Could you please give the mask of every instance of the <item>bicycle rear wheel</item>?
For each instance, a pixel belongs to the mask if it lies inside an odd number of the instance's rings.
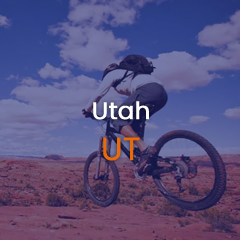
[[[180,182],[182,188],[180,189],[176,179],[177,173],[174,171],[152,175],[156,185],[162,194],[171,202],[180,207],[188,210],[197,211],[206,209],[216,204],[220,199],[225,191],[226,183],[226,173],[224,164],[221,157],[213,146],[206,139],[195,133],[184,130],[177,130],[165,134],[156,142],[155,147],[159,150],[161,157],[172,159],[181,170],[181,172],[184,176]],[[158,162],[157,164],[160,169],[163,165]]]
[[[85,188],[91,199],[94,203],[100,206],[105,207],[109,206],[116,201],[119,191],[120,183],[118,170],[115,163],[111,161],[109,161],[102,157],[99,163],[98,156],[98,152],[96,151],[91,154],[88,158],[85,164],[84,173],[84,182]],[[99,165],[99,169],[98,173],[99,175],[96,179],[96,170]]]

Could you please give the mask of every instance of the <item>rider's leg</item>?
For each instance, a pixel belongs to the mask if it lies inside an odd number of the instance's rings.
[[[120,132],[123,136],[128,137],[139,137],[135,131],[134,131],[130,125],[126,125],[124,126],[123,126]],[[140,140],[134,142],[137,147],[138,147],[141,152],[143,152],[149,145],[140,138]]]
[[[133,106],[134,116],[136,112],[136,101],[139,101],[140,105],[153,104],[156,108],[151,115],[159,110],[166,104],[167,100],[167,94],[162,86],[156,83],[150,83],[138,88],[135,92],[124,101],[121,106]],[[145,166],[149,167],[148,166],[151,162],[152,158],[157,151],[154,147],[150,146],[141,139],[138,141],[134,141],[135,145],[137,145],[141,152],[141,159],[139,169],[139,175],[142,175],[146,170]],[[133,120],[123,120],[119,118],[117,120],[113,120],[112,123],[116,130],[126,137],[139,137],[137,133],[133,129],[130,125],[132,124]],[[125,107],[122,112],[123,117],[127,117],[129,114],[129,112]],[[119,117],[117,111],[116,112],[115,116]]]
[[[134,144],[138,147],[141,152],[141,160],[140,164],[138,167],[138,173],[140,176],[151,169],[151,157],[156,153],[156,149],[154,147],[150,146],[146,143],[140,138],[140,140],[136,141],[134,141]],[[128,137],[139,137],[135,131],[134,131],[130,125],[126,125],[124,126],[123,126],[120,132],[123,136]]]

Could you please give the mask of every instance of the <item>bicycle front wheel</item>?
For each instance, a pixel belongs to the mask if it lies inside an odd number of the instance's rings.
[[[116,201],[119,191],[120,183],[118,170],[116,166],[115,162],[109,161],[102,157],[99,160],[97,151],[91,154],[86,161],[84,171],[84,182],[85,188],[89,196],[94,203],[99,206],[106,207],[110,205]]]
[[[185,209],[195,211],[203,210],[209,208],[217,203],[224,193],[226,185],[226,173],[224,164],[221,157],[211,143],[201,136],[192,132],[184,130],[177,130],[165,134],[156,142],[155,147],[159,150],[161,157],[172,159],[176,164],[182,175],[180,181],[177,181],[177,177],[179,180],[179,172],[173,171],[153,176],[156,185],[160,191],[169,201],[178,206]],[[163,166],[159,162],[158,167]]]

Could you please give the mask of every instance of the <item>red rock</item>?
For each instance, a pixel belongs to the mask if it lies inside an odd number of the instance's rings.
[[[64,160],[64,157],[61,155],[56,155],[52,154],[50,155],[45,156],[45,159],[60,160]]]

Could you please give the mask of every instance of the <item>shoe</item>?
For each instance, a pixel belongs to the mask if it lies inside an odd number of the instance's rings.
[[[156,148],[152,146],[148,146],[142,153],[141,151],[140,161],[138,165],[137,171],[139,176],[143,176],[142,175],[147,173],[152,169],[152,165],[151,163],[153,158],[157,152],[157,150]]]
[[[136,164],[133,170],[134,175],[137,180],[143,181],[146,177],[146,175],[139,176],[138,171],[138,167]]]

